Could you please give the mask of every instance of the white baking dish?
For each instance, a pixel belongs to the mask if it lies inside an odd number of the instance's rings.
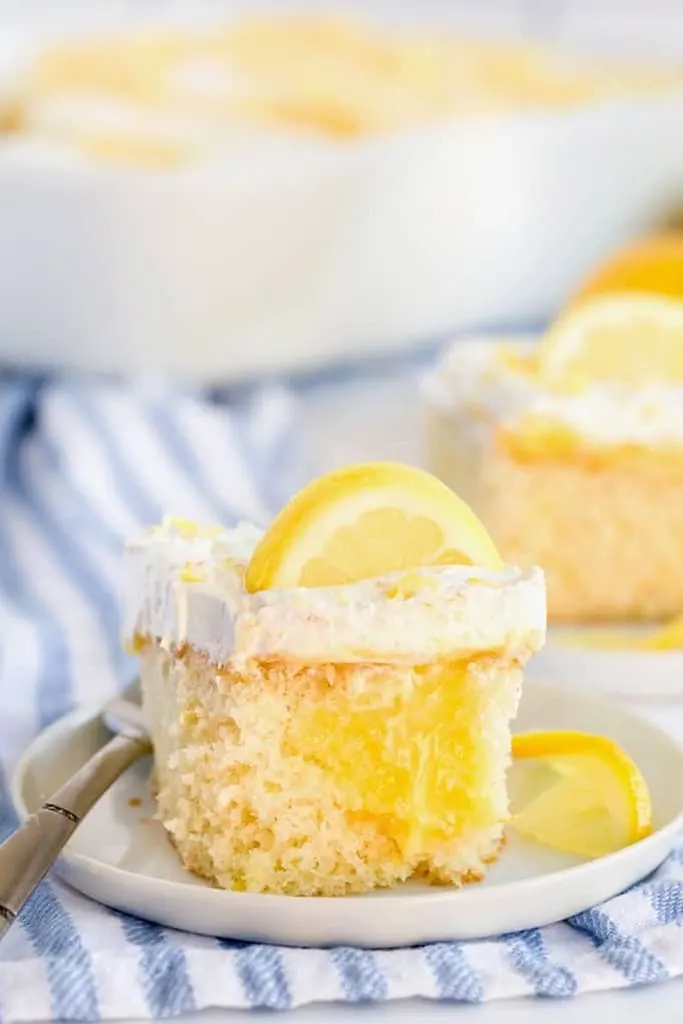
[[[570,110],[488,116],[350,144],[269,137],[236,138],[233,153],[174,171],[126,170],[18,139],[0,143],[0,358],[28,364],[124,372],[162,370],[214,383],[264,371],[317,366],[329,360],[395,348],[471,327],[537,323],[549,315],[589,265],[631,235],[672,216],[683,199],[683,96],[612,101]]]

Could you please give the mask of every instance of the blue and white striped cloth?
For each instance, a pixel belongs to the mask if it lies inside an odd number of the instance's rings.
[[[26,743],[43,727],[79,702],[102,701],[129,679],[134,667],[119,649],[118,614],[121,539],[168,510],[197,519],[229,521],[244,515],[261,521],[300,483],[292,399],[274,387],[230,409],[193,398],[127,391],[110,384],[8,379],[0,382],[0,708],[0,831],[4,836],[16,823],[5,780]],[[303,950],[234,943],[171,932],[106,909],[51,880],[44,882],[0,948],[0,1019],[6,1024],[22,1021],[160,1018],[209,1006],[288,1008],[314,1001],[381,1001],[414,996],[472,1002],[524,995],[571,996],[592,990],[662,981],[683,972],[683,847],[653,876],[629,892],[564,924],[476,943],[446,944],[374,953],[350,948]]]

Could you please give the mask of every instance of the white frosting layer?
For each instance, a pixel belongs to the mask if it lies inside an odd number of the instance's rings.
[[[32,104],[25,114],[25,125],[30,130],[71,137],[127,136],[161,142],[190,145],[211,142],[217,129],[215,121],[207,117],[201,118],[193,113],[151,111],[129,102],[115,98],[105,98],[96,94],[66,92],[48,94]]]
[[[624,444],[651,446],[683,442],[683,388],[663,385],[646,385],[637,389],[615,384],[595,384],[579,394],[565,395],[542,389],[539,381],[507,368],[498,356],[501,339],[481,339],[454,343],[440,364],[424,382],[426,400],[444,411],[457,411],[470,406],[482,411],[494,422],[512,426],[525,415],[539,415],[565,426],[590,443],[605,446]],[[535,342],[527,337],[509,341],[512,348],[527,349]]]
[[[456,652],[465,654],[495,649],[524,656],[542,645],[545,635],[545,583],[540,569],[525,572],[511,567],[496,571],[465,566],[447,566],[419,571],[420,584],[412,597],[392,596],[392,584],[406,576],[406,572],[335,588],[303,588],[247,593],[242,584],[242,573],[260,533],[248,524],[208,536],[188,537],[185,532],[168,522],[128,544],[124,635],[130,640],[137,635],[156,638],[169,647],[188,643],[218,663],[238,663],[252,657],[281,657],[313,662],[402,661],[421,663]]]

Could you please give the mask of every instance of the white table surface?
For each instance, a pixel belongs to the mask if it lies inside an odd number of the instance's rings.
[[[273,1024],[347,1024],[442,1024],[545,1024],[566,1024],[608,1024],[613,1021],[623,1024],[641,1024],[649,1018],[657,1024],[683,1020],[683,981],[625,992],[607,992],[577,999],[555,1000],[522,999],[471,1006],[439,1004],[410,1000],[379,1006],[313,1006],[275,1016]],[[174,1018],[175,1024],[255,1024],[256,1014],[238,1011],[212,1011],[199,1015]]]

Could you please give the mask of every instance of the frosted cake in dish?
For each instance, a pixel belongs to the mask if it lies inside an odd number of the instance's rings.
[[[336,896],[393,885],[416,875],[433,882],[458,884],[479,879],[501,850],[508,811],[505,775],[510,755],[510,723],[517,710],[524,662],[544,643],[546,591],[539,569],[481,568],[471,565],[436,565],[331,587],[300,587],[247,592],[244,573],[261,534],[248,524],[228,531],[168,520],[127,545],[127,641],[140,657],[143,700],[154,742],[158,813],[186,868],[223,888],[284,894]]]
[[[66,38],[43,47],[26,59],[7,100],[0,90],[0,130],[16,129],[25,136],[110,163],[169,168],[238,149],[243,131],[263,130],[344,139],[370,137],[452,118],[497,112],[579,106],[606,99],[680,90],[681,82],[678,71],[582,60],[540,46],[455,36],[424,27],[409,28],[357,20],[341,11],[336,14],[255,14],[201,27],[161,25],[101,35]]]
[[[597,379],[548,380],[539,366],[537,343],[531,339],[499,341],[482,339],[455,344],[424,384],[427,454],[430,468],[465,498],[483,521],[505,559],[522,566],[541,565],[546,573],[549,617],[556,621],[594,622],[666,619],[678,615],[683,607],[683,385],[673,378],[674,364],[657,376],[657,339],[653,333],[650,359],[647,340],[628,351],[626,329],[609,336],[615,348],[600,350],[596,341],[590,350]],[[594,319],[625,315],[632,326],[641,314],[622,300],[589,314]],[[668,351],[683,350],[682,332]],[[672,319],[680,314],[666,307],[665,314]]]

